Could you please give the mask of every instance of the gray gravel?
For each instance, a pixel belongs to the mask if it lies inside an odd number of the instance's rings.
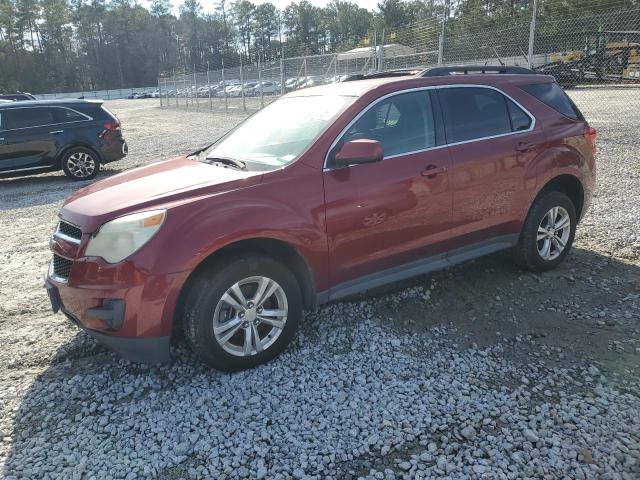
[[[615,90],[588,90],[571,93],[600,133],[599,190],[592,209],[580,227],[574,252],[559,269],[539,276],[521,272],[502,254],[391,286],[307,314],[299,335],[288,352],[266,366],[231,375],[205,369],[180,342],[173,348],[173,363],[156,368],[125,362],[67,323],[61,315],[50,315],[40,278],[48,260],[47,239],[62,199],[74,189],[56,174],[0,182],[0,365],[0,455],[3,478],[163,478],[254,478],[277,479],[304,478],[475,478],[584,478],[637,479],[640,475],[640,169],[632,126],[640,124],[639,106]],[[157,110],[152,101],[111,102],[124,124],[132,155],[109,169],[116,170],[188,150],[229,127],[243,117]]]

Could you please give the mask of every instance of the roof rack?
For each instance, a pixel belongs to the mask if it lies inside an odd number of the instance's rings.
[[[452,66],[436,67],[424,70],[417,74],[418,77],[428,77],[445,76],[459,74],[479,73],[486,74],[535,74],[536,72],[525,67],[513,66],[499,66],[477,65],[459,65],[457,66]]]
[[[353,74],[348,76],[344,81],[350,81],[368,79],[383,78],[387,78],[407,76],[414,76],[422,72],[422,69],[414,68],[408,68],[406,69],[399,69],[379,72],[375,72],[363,74]]]

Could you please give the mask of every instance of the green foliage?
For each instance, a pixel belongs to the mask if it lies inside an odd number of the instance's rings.
[[[442,20],[446,14],[447,48],[467,52],[479,45],[491,54],[492,44],[520,43],[526,42],[526,26],[530,20],[532,0],[380,0],[377,12],[370,12],[351,1],[333,0],[324,7],[317,7],[306,0],[293,1],[282,12],[270,3],[255,4],[248,0],[219,0],[214,12],[204,12],[199,0],[185,0],[179,5],[173,5],[170,0],[151,0],[148,10],[133,0],[0,0],[0,90],[47,91],[70,91],[154,85],[158,75],[197,69],[229,67],[244,63],[266,62],[285,57],[334,52],[372,43],[376,31],[378,43],[385,31],[385,42],[408,44],[422,52],[437,50]],[[572,15],[596,12],[611,5],[637,7],[640,0],[538,0],[540,42],[557,49],[565,27],[559,19]],[[619,20],[625,29],[637,29],[637,19],[623,16]],[[516,38],[511,32],[515,24],[524,36]],[[585,31],[596,27],[587,21],[581,28]],[[580,32],[574,43],[584,42],[584,35]]]

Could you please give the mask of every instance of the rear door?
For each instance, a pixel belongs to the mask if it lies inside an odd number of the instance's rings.
[[[453,195],[452,230],[452,249],[459,247],[491,241],[514,234],[520,228],[517,224],[525,191],[525,169],[534,121],[532,116],[497,89],[480,86],[455,86],[438,89],[448,143],[453,165],[451,178]]]
[[[3,122],[6,122],[7,129],[1,134],[4,139],[3,154],[0,167],[3,171],[10,170],[16,170],[40,167],[53,166],[59,146],[63,143],[63,130],[56,124],[52,107],[23,107],[3,110]]]

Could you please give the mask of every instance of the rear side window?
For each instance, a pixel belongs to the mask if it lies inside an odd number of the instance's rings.
[[[53,109],[48,107],[38,107],[34,108],[21,108],[11,109],[6,111],[7,128],[11,129],[24,128],[48,125],[56,123],[53,114]]]
[[[359,139],[369,139],[376,140],[382,143],[385,157],[413,152],[436,146],[434,119],[430,98],[426,91],[406,93],[395,95],[376,104],[365,112],[349,129],[343,138],[344,141]]]
[[[54,116],[56,120],[56,123],[62,123],[84,121],[88,118],[80,113],[70,109],[66,108],[54,108]]]
[[[528,93],[565,116],[577,120],[584,120],[582,113],[557,83],[553,82],[543,83],[524,85],[520,87]]]
[[[103,105],[102,104],[100,109],[105,113],[107,117],[113,120],[117,120],[117,116]]]
[[[512,131],[511,118],[505,96],[493,89],[470,87],[443,88],[438,90],[442,108],[448,144],[504,134]]]
[[[514,131],[520,131],[527,130],[531,127],[532,120],[523,110],[512,101],[510,99],[506,99],[511,121],[512,129]]]

